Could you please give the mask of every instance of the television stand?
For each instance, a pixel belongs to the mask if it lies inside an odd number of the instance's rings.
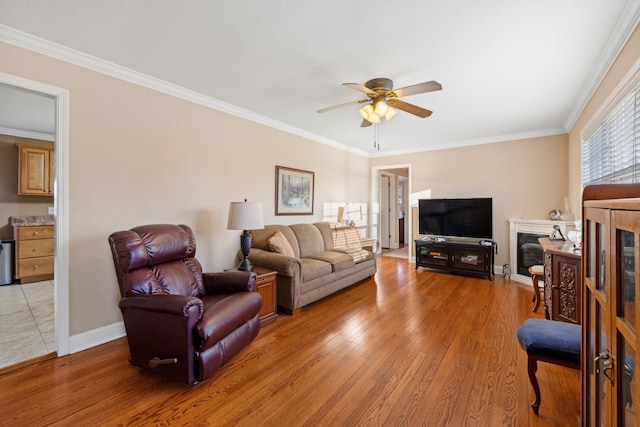
[[[415,240],[416,252],[416,270],[421,267],[445,270],[455,273],[481,275],[491,281],[494,273],[494,258],[495,242],[490,240],[459,238],[444,238],[439,237],[426,240],[419,239]]]

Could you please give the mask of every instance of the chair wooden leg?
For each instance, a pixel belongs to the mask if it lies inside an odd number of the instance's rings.
[[[534,290],[534,294],[533,301],[535,301],[535,306],[534,304],[533,312],[537,312],[538,309],[540,305],[541,299],[540,291],[539,286],[538,279],[539,281],[539,276],[535,275],[532,275],[532,278]]]
[[[538,415],[541,399],[540,394],[540,390],[536,375],[537,369],[537,359],[534,357],[528,355],[528,375],[535,394],[535,399],[532,403],[531,406],[534,412],[534,414]]]

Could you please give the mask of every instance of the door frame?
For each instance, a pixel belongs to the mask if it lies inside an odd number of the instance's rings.
[[[404,164],[387,165],[377,166],[373,166],[371,170],[371,209],[369,217],[371,222],[370,227],[371,230],[376,230],[375,238],[380,242],[380,228],[378,222],[380,214],[379,191],[381,174],[384,170],[395,169],[408,169],[407,177],[408,193],[410,196],[412,193],[412,163],[406,163]],[[412,210],[409,201],[407,201],[407,211],[405,214],[405,227],[407,227],[407,233],[409,241],[404,243],[409,246],[413,235],[412,218]],[[412,250],[408,250],[407,258],[410,262]]]
[[[54,143],[55,151],[54,200],[55,236],[54,269],[54,302],[56,345],[56,351],[58,356],[69,354],[70,349],[69,330],[69,181],[68,177],[69,149],[69,91],[65,89],[5,73],[0,72],[0,84],[12,86],[27,90],[39,95],[55,99],[56,120],[55,139]]]

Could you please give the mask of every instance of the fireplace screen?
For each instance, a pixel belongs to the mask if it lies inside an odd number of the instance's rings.
[[[517,273],[522,275],[529,276],[528,268],[533,265],[543,265],[543,251],[538,239],[541,237],[548,237],[548,235],[543,235],[527,233],[517,233]]]

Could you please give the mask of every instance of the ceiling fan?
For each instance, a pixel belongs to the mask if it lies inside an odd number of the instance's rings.
[[[393,81],[387,78],[376,78],[368,81],[363,85],[356,83],[342,83],[345,86],[366,94],[368,98],[350,102],[318,110],[318,114],[357,104],[369,103],[359,110],[363,119],[361,127],[367,127],[374,123],[379,123],[382,116],[389,120],[397,113],[395,109],[404,111],[422,118],[426,118],[432,114],[432,111],[423,108],[400,100],[398,98],[411,95],[441,90],[442,88],[441,84],[435,81],[429,81],[393,90]]]

